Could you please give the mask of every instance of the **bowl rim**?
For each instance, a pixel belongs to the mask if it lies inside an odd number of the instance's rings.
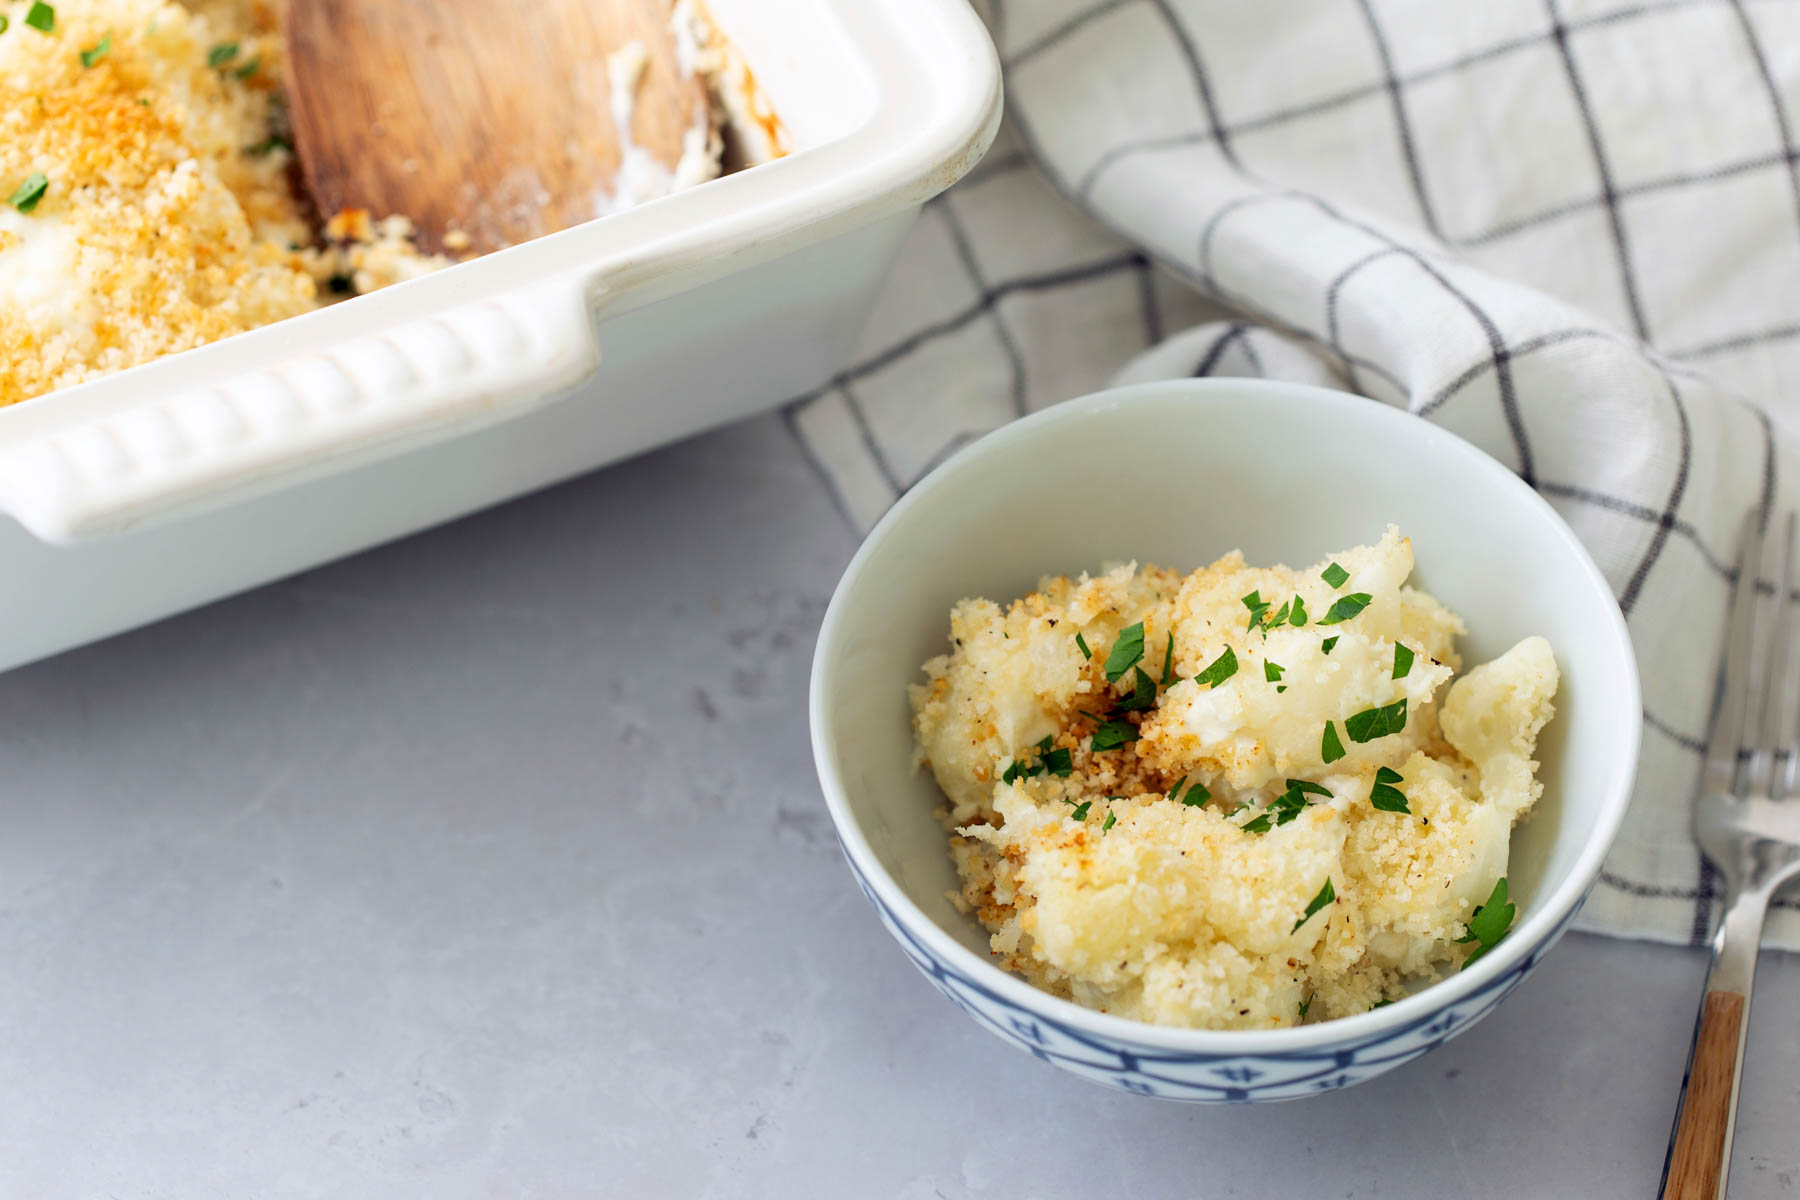
[[[1008,1003],[1043,1015],[1092,1037],[1198,1056],[1278,1054],[1375,1039],[1401,1032],[1428,1014],[1485,991],[1563,929],[1596,880],[1631,799],[1640,746],[1642,705],[1635,651],[1612,589],[1573,530],[1544,498],[1509,469],[1468,441],[1399,407],[1332,389],[1272,380],[1226,378],[1168,380],[1111,388],[1057,404],[1000,427],[959,450],[917,482],[873,527],[841,576],[821,624],[809,681],[809,724],[816,772],[844,854],[889,912],[924,949]],[[836,715],[824,701],[837,657],[833,652],[852,622],[844,596],[916,504],[973,459],[1007,452],[1014,442],[1052,424],[1074,420],[1094,411],[1161,401],[1178,395],[1185,403],[1218,404],[1278,396],[1337,409],[1391,428],[1395,436],[1417,439],[1427,451],[1460,459],[1467,470],[1485,476],[1547,521],[1550,533],[1572,551],[1590,592],[1603,598],[1596,637],[1609,638],[1625,670],[1611,741],[1617,748],[1594,826],[1571,869],[1497,947],[1474,965],[1380,1009],[1319,1023],[1268,1030],[1204,1030],[1159,1026],[1096,1011],[1042,991],[959,943],[919,907],[883,866],[853,815],[830,753],[836,734]]]

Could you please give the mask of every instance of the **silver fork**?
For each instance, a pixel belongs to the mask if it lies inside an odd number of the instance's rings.
[[[1753,622],[1764,537],[1755,514],[1745,522],[1733,595],[1723,690],[1708,744],[1694,826],[1697,843],[1723,879],[1725,902],[1664,1170],[1662,1200],[1720,1200],[1725,1194],[1754,973],[1767,906],[1776,892],[1800,872],[1800,801],[1784,803],[1790,792],[1800,792],[1800,725],[1785,698],[1794,668],[1789,642],[1795,583],[1795,513],[1785,519],[1770,636],[1755,645]],[[1753,654],[1767,663],[1760,690],[1751,682]],[[1742,745],[1753,746],[1746,757],[1738,752]]]

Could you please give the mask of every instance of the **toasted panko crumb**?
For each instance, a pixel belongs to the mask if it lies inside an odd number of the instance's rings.
[[[0,206],[0,405],[9,404],[314,309],[337,293],[364,291],[447,263],[413,251],[404,220],[372,223],[365,234],[316,244],[310,216],[297,193],[278,90],[283,56],[276,3],[253,0],[89,0],[55,5],[55,24],[48,33],[25,24],[30,0],[0,0],[9,28],[0,37],[0,202],[36,171],[49,186],[30,212]],[[106,45],[87,67],[81,53]]]
[[[1052,578],[1008,607],[970,598],[951,612],[951,652],[931,659],[911,693],[920,753],[949,799],[941,814],[962,886],[954,901],[984,924],[997,960],[1042,988],[1092,1008],[1158,1024],[1208,1028],[1270,1028],[1352,1014],[1397,997],[1466,957],[1466,921],[1506,870],[1511,828],[1541,794],[1533,754],[1559,681],[1554,655],[1537,637],[1452,682],[1462,621],[1426,593],[1407,586],[1412,547],[1393,527],[1377,545],[1350,550],[1305,570],[1249,568],[1237,552],[1189,574],[1127,564],[1096,577]],[[1245,831],[1297,778],[1326,788],[1294,816],[1260,834]],[[1345,734],[1349,715],[1406,701],[1406,727],[1362,743]],[[1254,591],[1274,609],[1301,598],[1306,623],[1251,631],[1243,598]],[[1104,665],[1122,631],[1141,621],[1144,651],[1137,667],[1109,683]],[[1370,797],[1380,770],[1398,771],[1409,813],[1376,810]],[[1107,717],[1132,724],[1137,739],[1118,749],[1093,751],[1093,731]],[[1230,649],[1238,668],[1214,687],[1193,679]],[[1154,703],[1119,717],[1114,710],[1143,685],[1138,669],[1154,687]],[[1338,599],[1367,595],[1357,615],[1322,626]],[[1345,753],[1325,763],[1323,729],[1333,723]],[[1398,644],[1412,651],[1411,667],[1394,679]],[[1328,880],[1336,898],[1303,920]],[[1333,562],[1349,576],[1336,588],[1320,573]]]

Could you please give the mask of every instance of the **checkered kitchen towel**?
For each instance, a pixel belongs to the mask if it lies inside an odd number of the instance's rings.
[[[1479,444],[1547,495],[1586,543],[1614,586],[1642,656],[1646,712],[1639,794],[1582,921],[1591,930],[1672,941],[1702,941],[1717,916],[1718,883],[1687,831],[1724,621],[1735,531],[1751,506],[1799,503],[1789,439],[1800,404],[1780,382],[1800,369],[1800,2],[1770,0],[991,0],[986,14],[1006,65],[1010,125],[982,166],[928,209],[875,313],[854,366],[788,410],[790,423],[854,525],[865,530],[905,488],[967,440],[1016,416],[1112,382],[1187,375],[1261,375],[1344,387],[1417,413]],[[1800,949],[1800,906],[1786,900],[1771,917],[1771,940]]]

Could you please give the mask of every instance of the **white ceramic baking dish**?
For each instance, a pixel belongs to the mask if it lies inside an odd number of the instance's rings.
[[[841,367],[900,240],[924,201],[962,175],[990,144],[1000,115],[1000,72],[989,38],[964,0],[709,0],[708,10],[746,60],[793,136],[794,154],[666,199],[287,321],[0,411],[0,532],[0,670],[54,653],[422,528],[808,392]]]

